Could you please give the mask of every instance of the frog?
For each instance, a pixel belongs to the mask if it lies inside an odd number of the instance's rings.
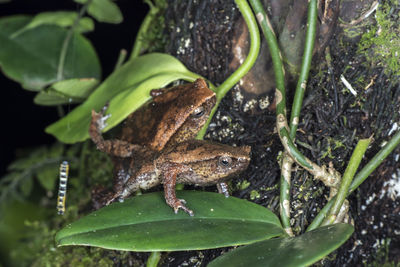
[[[150,95],[153,99],[138,110],[128,116],[124,123],[121,135],[119,139],[131,143],[142,144],[155,151],[160,151],[165,147],[172,146],[177,143],[192,139],[194,139],[207,120],[211,111],[215,104],[216,100],[215,93],[209,89],[204,79],[199,78],[193,82],[168,88],[151,90]],[[116,156],[113,157],[114,167],[114,180],[113,185],[114,191],[118,191],[122,187],[129,177],[132,172],[129,159]],[[107,189],[100,187],[96,187],[92,193],[93,196],[100,195],[93,201],[95,208],[102,206],[100,199],[107,194]],[[228,187],[226,183],[217,184],[218,191],[228,197],[229,195]]]
[[[176,183],[189,184],[193,184],[199,186],[207,186],[224,182],[246,169],[249,165],[251,148],[247,146],[236,147],[218,143],[214,143],[209,141],[192,139],[180,142],[166,147],[160,151],[153,150],[143,145],[133,144],[123,140],[104,140],[101,134],[101,130],[104,126],[107,118],[92,110],[92,125],[96,126],[91,128],[91,136],[99,149],[111,155],[125,158],[129,158],[130,170],[134,170],[125,183],[124,186],[115,191],[113,195],[107,199],[105,205],[109,205],[116,200],[122,200],[128,197],[131,193],[141,189],[146,190],[163,183],[164,191],[164,196],[167,204],[172,207],[175,213],[180,209],[192,216],[195,213],[187,207],[185,199],[177,199],[175,189]]]

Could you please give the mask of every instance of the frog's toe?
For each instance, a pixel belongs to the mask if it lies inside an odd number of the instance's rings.
[[[178,199],[181,203],[186,204],[187,202],[183,199]]]
[[[194,215],[193,211],[187,208],[184,204],[185,202],[186,204],[186,201],[182,199],[179,199],[176,203],[173,208],[174,208],[175,215],[176,214],[177,214],[179,209],[181,209],[187,213],[191,216],[195,216]]]
[[[107,122],[107,119],[111,117],[111,114],[107,114],[107,115],[100,117],[98,121],[98,126],[100,130],[103,130],[107,125],[106,120]]]

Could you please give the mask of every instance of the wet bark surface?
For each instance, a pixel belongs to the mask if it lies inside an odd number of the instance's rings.
[[[400,84],[398,79],[386,73],[384,66],[374,66],[366,62],[365,56],[357,52],[361,34],[376,23],[372,16],[356,21],[371,7],[372,1],[342,1],[340,8],[338,1],[320,2],[318,31],[312,68],[301,115],[296,145],[304,154],[319,165],[332,163],[337,170],[343,173],[353,150],[359,139],[373,136],[373,141],[360,167],[366,164],[393,134],[400,116]],[[275,129],[274,78],[266,44],[261,46],[261,55],[252,71],[224,98],[206,136],[209,139],[228,144],[252,146],[252,161],[247,171],[232,181],[231,186],[234,196],[247,199],[271,209],[279,214],[279,191],[278,184],[280,172],[277,159],[282,147]],[[248,43],[248,32],[233,1],[190,1],[170,1],[165,17],[167,26],[165,34],[169,42],[165,51],[181,60],[190,70],[203,76],[218,85],[232,73],[247,55]],[[326,266],[352,266],[400,262],[400,198],[393,189],[392,181],[400,176],[399,149],[398,147],[366,181],[351,195],[349,215],[355,226],[355,233],[343,246],[321,263]],[[307,7],[307,1],[283,1],[269,1],[268,11],[282,48],[288,74],[287,82],[288,104],[292,100],[298,64],[301,60],[304,38]],[[303,232],[325,203],[329,192],[322,183],[313,180],[307,172],[298,168],[293,173],[291,210],[292,226],[296,234]],[[203,266],[229,248],[212,250],[170,253],[164,257],[163,266]],[[351,94],[341,80],[341,74],[352,84],[358,94]],[[355,24],[360,33],[348,37],[349,28]]]

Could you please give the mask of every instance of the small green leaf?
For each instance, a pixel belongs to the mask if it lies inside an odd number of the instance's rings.
[[[83,102],[89,95],[97,85],[100,82],[96,79],[92,78],[76,78],[74,79],[70,79],[57,82],[51,85],[50,88],[43,90],[36,95],[34,99],[35,104],[48,106],[64,104],[71,103],[76,103]]]
[[[44,189],[48,191],[54,191],[56,183],[57,179],[58,181],[59,169],[58,164],[53,164],[51,165],[45,166],[38,170],[36,174],[39,182]]]
[[[61,94],[52,90],[42,90],[35,96],[34,101],[35,104],[45,106],[51,106],[62,105],[67,103],[69,104],[73,103],[82,102],[80,101],[75,100],[77,99],[68,98]]]
[[[36,164],[36,163],[46,159],[47,157],[47,148],[44,146],[37,148],[26,156],[27,157],[20,158],[12,162],[8,167],[8,171],[24,171],[24,170],[32,167],[32,165]]]
[[[114,97],[117,96],[112,102],[110,109],[113,112],[118,112],[115,116],[111,113],[113,117],[108,123],[122,120],[121,114],[129,114],[128,111],[123,111],[122,108],[118,108],[118,101],[122,100],[125,109],[128,100],[135,108],[129,107],[131,112],[137,107],[145,102],[150,98],[149,93],[150,89],[160,88],[166,86],[172,80],[181,79],[194,80],[199,76],[189,72],[180,61],[170,55],[158,53],[152,53],[130,60],[113,73],[90,95],[86,101],[60,120],[47,127],[46,132],[52,134],[64,143],[73,143],[83,141],[89,137],[88,130],[91,117],[91,110],[99,110],[109,101]],[[139,104],[134,104],[130,101],[133,101]],[[130,99],[123,99],[124,96]],[[150,88],[144,86],[152,86]],[[125,92],[118,96],[121,92]]]
[[[62,229],[56,236],[56,241],[59,246],[72,245],[80,245],[93,246],[112,249],[135,251],[166,251],[207,249],[228,246],[233,246],[251,243],[282,235],[283,231],[278,218],[268,209],[250,202],[232,197],[226,198],[222,195],[208,192],[186,191],[178,191],[177,196],[187,201],[187,206],[193,210],[195,214],[192,218],[181,210],[177,215],[165,202],[163,194],[159,192],[141,195],[127,200],[123,203],[114,203],[88,215]]]
[[[18,82],[26,89],[38,91],[50,84],[56,82],[61,75],[63,79],[92,77],[99,79],[101,74],[100,65],[95,51],[90,42],[80,34],[74,33],[68,47],[65,61],[62,73],[58,73],[61,49],[67,35],[67,30],[53,25],[41,25],[32,29],[27,30],[17,35],[13,38],[12,36],[26,26],[32,19],[26,16],[12,16],[0,18],[0,66],[5,75]]]
[[[12,35],[12,38],[15,38],[19,34],[25,31],[45,24],[50,25],[55,25],[61,27],[69,27],[73,25],[78,16],[78,12],[60,11],[55,12],[46,12],[40,13],[33,17],[33,19],[24,27],[17,32]],[[92,19],[86,17],[80,19],[75,31],[82,32],[94,31],[94,23]]]
[[[24,178],[20,185],[20,187],[21,191],[24,197],[25,197],[29,196],[32,191],[33,187],[33,180],[31,176],[30,175]]]
[[[312,264],[321,259],[339,247],[350,237],[354,230],[353,226],[346,224],[337,224],[323,227],[293,238],[280,238],[272,239],[256,243],[233,250],[219,257],[210,263],[207,267],[228,266],[250,266],[254,267],[259,266],[307,266]]]
[[[109,0],[93,0],[89,5],[88,9],[88,13],[100,22],[119,24],[123,21],[123,17],[118,5]],[[87,2],[87,0],[76,0],[74,1],[83,4]]]
[[[97,79],[93,78],[77,78],[73,79],[65,80],[52,84],[51,87],[52,89],[68,97],[86,99],[97,85],[98,85],[99,81]]]

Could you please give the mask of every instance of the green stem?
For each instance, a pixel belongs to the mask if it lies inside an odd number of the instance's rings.
[[[212,110],[208,119],[206,123],[201,130],[197,136],[197,139],[202,139],[204,136],[209,124],[219,105],[222,99],[231,88],[251,69],[255,62],[258,56],[260,47],[260,36],[256,21],[250,8],[246,0],[234,0],[239,9],[247,25],[249,31],[250,37],[250,47],[248,55],[241,66],[232,74],[217,88],[216,95],[217,99],[216,104]]]
[[[400,131],[398,131],[378,153],[373,157],[355,177],[351,185],[350,186],[350,192],[352,192],[360,186],[365,180],[385,159],[400,143]]]
[[[151,252],[151,253],[147,261],[146,266],[147,267],[157,267],[158,264],[160,260],[161,256],[161,252],[155,251],[156,252]]]
[[[256,15],[258,21],[268,45],[273,64],[276,84],[276,93],[277,109],[276,107],[277,118],[280,116],[286,119],[286,105],[285,80],[284,78],[285,72],[283,67],[281,54],[277,40],[271,24],[262,4],[259,0],[249,0],[253,10]],[[280,190],[280,213],[282,224],[286,232],[291,236],[293,236],[293,234],[290,223],[290,192],[291,172],[293,161],[286,152],[284,154],[281,165]]]
[[[299,116],[302,105],[304,94],[309,73],[311,64],[316,32],[317,12],[317,0],[310,0],[308,5],[307,30],[304,50],[301,69],[295,92],[294,101],[292,107],[290,122],[290,139],[294,140],[296,133],[299,120]]]
[[[152,22],[155,15],[159,12],[159,8],[155,7],[152,2],[149,0],[144,2],[148,4],[150,8],[150,9],[148,13],[144,19],[142,23],[136,36],[130,59],[131,60],[139,56],[141,52],[143,44],[143,38],[148,30]]]
[[[385,159],[400,143],[400,131],[398,131],[384,147],[364,166],[361,171],[357,173],[349,188],[348,195],[357,189],[365,180]],[[328,213],[330,209],[333,205],[335,201],[336,196],[329,201],[314,219],[307,229],[307,231],[310,231],[319,227],[319,226],[323,221]]]
[[[286,118],[286,102],[285,85],[285,81],[284,77],[285,75],[285,71],[282,62],[282,58],[278,43],[274,32],[271,24],[267,15],[264,10],[263,6],[259,0],[249,0],[250,3],[253,9],[268,45],[272,60],[275,77],[277,93],[281,95],[277,99],[277,106],[276,110],[277,114],[283,114]]]
[[[81,19],[86,12],[87,9],[92,0],[88,0],[82,7],[78,15],[70,29],[69,29],[66,37],[63,42],[60,54],[58,67],[57,72],[57,81],[63,80],[64,78],[63,74],[64,72],[64,66],[69,44],[72,36],[75,30],[75,29],[79,24],[80,19]]]
[[[332,208],[331,208],[328,216],[322,224],[323,225],[328,225],[334,223],[339,212],[346,198],[349,191],[349,187],[353,179],[355,173],[359,166],[363,156],[371,141],[371,138],[359,140],[358,144],[354,150],[346,169],[343,175],[339,189],[338,193],[337,193],[335,201]]]
[[[117,62],[114,68],[114,71],[118,69],[124,62],[126,58],[127,54],[127,53],[126,49],[121,49],[118,57]]]

